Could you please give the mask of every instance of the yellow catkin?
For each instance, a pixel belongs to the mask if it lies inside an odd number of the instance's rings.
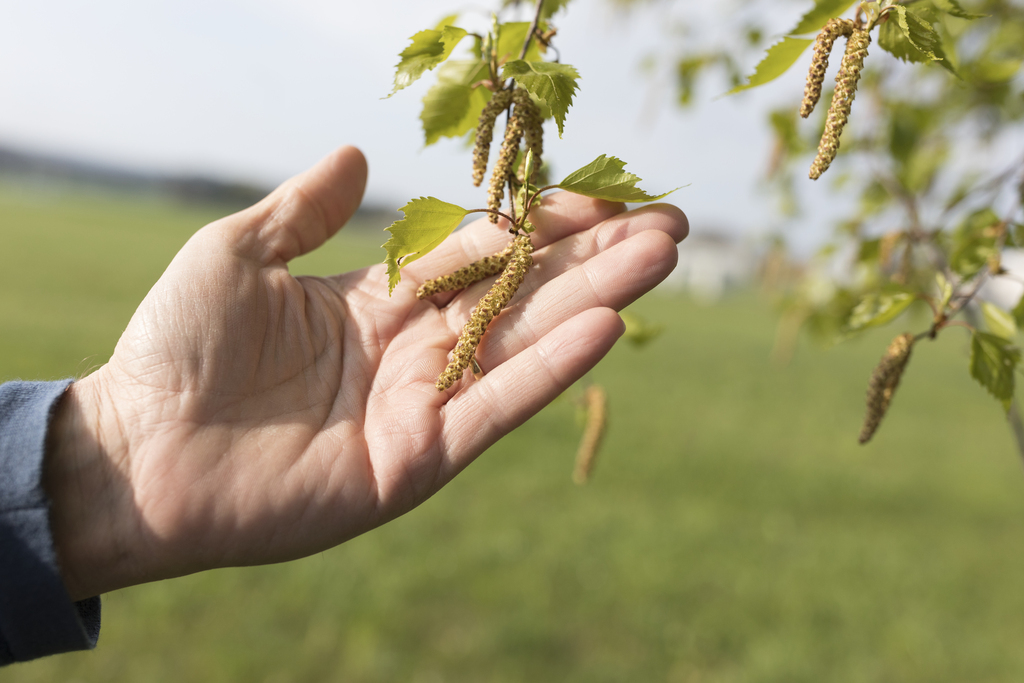
[[[829,58],[835,42],[840,36],[849,37],[856,27],[855,23],[848,19],[834,18],[829,20],[818,35],[813,48],[813,57],[808,75],[803,99],[800,110],[800,116],[806,118],[811,114],[820,98],[823,82],[828,66]]]
[[[512,93],[505,90],[500,90],[492,96],[491,100],[485,106],[481,112],[476,131],[473,155],[473,183],[475,187],[481,185],[487,167],[495,122],[500,113],[508,107],[512,100]]]
[[[484,279],[502,272],[508,263],[513,253],[513,245],[511,242],[503,251],[483,258],[450,274],[426,281],[417,289],[417,298],[424,299],[439,293],[460,290]]]
[[[524,155],[522,164],[518,172],[520,179],[524,182],[528,181],[524,178],[525,170],[525,151],[533,151],[533,172],[529,182],[535,182],[542,166],[543,144],[543,120],[540,110],[526,91],[521,89],[516,89],[513,93],[513,99],[520,114],[523,124]]]
[[[867,411],[859,439],[860,444],[866,443],[871,439],[888,409],[902,375],[909,361],[914,341],[914,335],[906,333],[895,338],[890,344],[885,354],[871,375],[867,395]]]
[[[493,169],[488,192],[488,208],[495,210],[500,210],[504,194],[505,186],[511,175],[514,163],[519,151],[519,146],[523,133],[522,121],[518,113],[514,113],[510,118],[506,128],[504,141],[498,158]],[[497,224],[499,216],[493,213],[488,213],[488,219],[493,223]]]
[[[829,110],[823,135],[819,144],[817,156],[812,164],[809,175],[810,179],[818,179],[828,168],[835,157],[839,147],[841,135],[848,120],[870,41],[870,35],[864,30],[857,28],[849,36],[841,66],[836,78],[836,87]]]
[[[453,351],[451,361],[439,377],[435,385],[440,392],[449,388],[463,376],[464,370],[472,364],[476,350],[489,324],[509,302],[517,291],[532,263],[533,245],[528,235],[518,235],[514,238],[512,256],[501,275],[479,302],[471,314]]]
[[[587,419],[582,438],[577,453],[573,477],[575,483],[581,485],[588,481],[606,429],[607,421],[607,398],[605,390],[597,385],[591,385],[586,390],[584,396]]]

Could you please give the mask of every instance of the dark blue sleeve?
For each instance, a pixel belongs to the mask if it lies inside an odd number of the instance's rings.
[[[61,579],[49,524],[49,504],[42,486],[43,462],[47,430],[55,407],[72,380],[54,382],[12,382],[0,385],[0,665],[29,660],[51,654],[94,648],[100,625],[100,602],[98,597],[75,603],[70,598]]]

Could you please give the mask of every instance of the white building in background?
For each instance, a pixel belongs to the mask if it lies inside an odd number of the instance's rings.
[[[664,290],[685,291],[700,299],[711,302],[716,301],[730,290],[751,284],[757,276],[759,264],[758,254],[750,246],[721,232],[691,234],[679,247],[679,258],[677,267],[659,287]]]

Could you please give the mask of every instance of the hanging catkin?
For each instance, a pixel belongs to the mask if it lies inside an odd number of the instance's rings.
[[[473,154],[473,183],[475,187],[481,185],[487,167],[495,122],[499,114],[508,107],[512,100],[512,93],[505,90],[500,90],[492,96],[491,100],[484,107],[481,113],[476,131],[475,144]]]
[[[538,175],[542,166],[543,144],[543,120],[540,110],[530,97],[529,93],[522,89],[516,89],[513,93],[513,98],[523,123],[523,133],[524,151],[533,151],[533,172],[530,179],[524,178],[526,160],[524,155],[522,164],[518,172],[522,182],[534,182]]]
[[[804,96],[800,110],[800,116],[806,118],[811,114],[820,98],[823,82],[828,66],[829,58],[835,42],[840,36],[849,37],[856,28],[856,24],[850,19],[833,18],[828,21],[817,37],[813,49],[813,57],[806,83]]]
[[[453,351],[451,360],[436,382],[437,389],[444,392],[462,377],[465,369],[471,365],[477,348],[489,324],[509,302],[517,291],[533,262],[532,256],[533,245],[528,235],[517,235],[513,241],[513,249],[511,257],[500,277],[478,303],[464,327],[461,335]]]
[[[520,142],[523,136],[523,123],[521,111],[517,106],[510,115],[506,127],[504,140],[498,158],[495,163],[491,176],[488,193],[488,208],[494,211],[500,210],[504,194],[505,186],[509,180],[513,171],[513,167],[519,151]],[[497,224],[499,216],[494,213],[488,213],[488,219],[493,223]]]
[[[586,423],[576,457],[573,479],[576,484],[585,484],[589,478],[606,429],[607,419],[607,396],[603,388],[597,385],[591,385],[585,390],[584,401],[586,408]]]
[[[809,175],[810,179],[817,179],[828,168],[835,157],[839,147],[841,135],[848,120],[870,41],[870,36],[867,31],[855,28],[849,36],[841,66],[836,78],[836,87],[828,113],[825,128],[818,149],[818,153],[812,164]]]
[[[513,243],[510,243],[503,251],[484,257],[450,274],[426,281],[417,289],[417,298],[423,299],[442,292],[461,290],[479,281],[502,272],[508,263],[513,253]]]
[[[867,395],[867,411],[859,439],[860,444],[868,442],[872,437],[886,413],[910,357],[915,338],[911,333],[905,333],[895,338],[890,344],[885,354],[871,375]]]

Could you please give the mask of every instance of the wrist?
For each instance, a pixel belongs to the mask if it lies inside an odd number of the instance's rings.
[[[80,600],[135,583],[131,526],[136,518],[127,470],[127,448],[116,427],[116,419],[104,394],[101,376],[97,373],[71,385],[57,406],[49,429],[44,464],[43,486],[50,501],[50,519],[51,531],[65,586],[73,600]]]

